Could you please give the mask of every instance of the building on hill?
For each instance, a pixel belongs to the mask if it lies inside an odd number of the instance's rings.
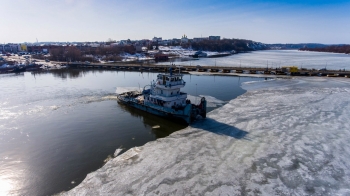
[[[220,40],[220,36],[209,36],[209,40]]]
[[[0,44],[0,53],[5,52],[4,46],[6,46],[4,44]]]
[[[41,44],[39,45],[27,45],[27,52],[46,52],[46,53],[50,52],[51,49],[54,49],[59,48],[64,46],[58,45],[49,45]]]
[[[20,44],[19,48],[20,46],[20,51],[26,52],[27,50],[27,45],[25,44]]]
[[[16,53],[21,50],[20,49],[20,48],[18,44],[2,44],[4,45],[0,45],[0,51],[4,53],[8,52],[12,53]]]
[[[205,40],[209,40],[209,37],[201,37],[199,38],[193,38],[193,42],[200,42]]]
[[[171,44],[176,45],[181,43],[181,39],[175,38],[173,38]]]
[[[184,34],[181,39],[181,44],[188,43],[188,39],[186,35]]]
[[[152,40],[152,42],[162,42],[162,37],[156,38],[158,37],[154,37]]]

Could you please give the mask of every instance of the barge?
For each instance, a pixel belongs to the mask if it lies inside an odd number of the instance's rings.
[[[131,91],[122,93],[117,95],[118,101],[129,106],[145,111],[152,114],[171,119],[175,120],[179,120],[187,124],[189,124],[195,120],[199,118],[206,118],[206,107],[207,103],[205,97],[201,97],[199,104],[190,103],[192,102],[187,99],[187,93],[181,92],[180,89],[184,87],[186,83],[183,79],[183,75],[179,73],[180,74],[173,74],[171,68],[169,73],[158,74],[156,81],[153,80],[150,85],[145,86],[142,91]]]

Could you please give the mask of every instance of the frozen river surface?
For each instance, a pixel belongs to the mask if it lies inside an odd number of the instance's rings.
[[[350,80],[336,79],[305,78],[303,79],[284,79],[271,81],[247,83],[243,86],[248,92],[231,101],[222,107],[210,112],[207,119],[198,122],[190,127],[174,133],[167,137],[148,143],[141,147],[135,147],[111,160],[98,170],[89,174],[81,184],[63,195],[239,195],[243,194],[254,195],[350,195],[350,100]]]
[[[189,65],[212,66],[244,67],[263,67],[276,68],[284,66],[297,66],[300,68],[317,69],[321,69],[325,68],[329,70],[337,70],[341,69],[350,70],[350,55],[344,54],[331,53],[323,52],[315,52],[292,50],[264,50],[262,51],[257,51],[246,53],[242,53],[229,56],[225,57],[215,58],[201,58],[198,60],[187,61],[179,62],[175,62],[176,65],[182,65],[184,66]],[[169,62],[163,62],[158,64],[169,65]]]

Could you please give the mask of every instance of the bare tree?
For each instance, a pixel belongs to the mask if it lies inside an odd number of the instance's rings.
[[[77,61],[81,59],[81,53],[79,49],[73,46],[69,47],[68,46],[66,53],[65,58],[66,56],[67,61]]]

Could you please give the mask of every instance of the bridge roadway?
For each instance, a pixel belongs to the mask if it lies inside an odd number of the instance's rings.
[[[175,65],[158,65],[150,63],[120,62],[111,64],[107,63],[68,63],[69,67],[77,68],[112,69],[119,70],[142,71],[147,71],[168,72],[170,67],[172,67],[174,71],[178,71],[179,67]],[[182,73],[198,71],[196,72],[210,72],[233,73],[246,73],[255,74],[258,72],[268,74],[285,75],[285,71],[282,70],[282,68],[275,68],[253,67],[241,67],[229,66],[231,67],[223,66],[195,66],[181,66],[181,71]],[[338,70],[324,70],[306,69],[302,69],[295,75],[316,76],[333,76],[350,77],[350,71]]]

